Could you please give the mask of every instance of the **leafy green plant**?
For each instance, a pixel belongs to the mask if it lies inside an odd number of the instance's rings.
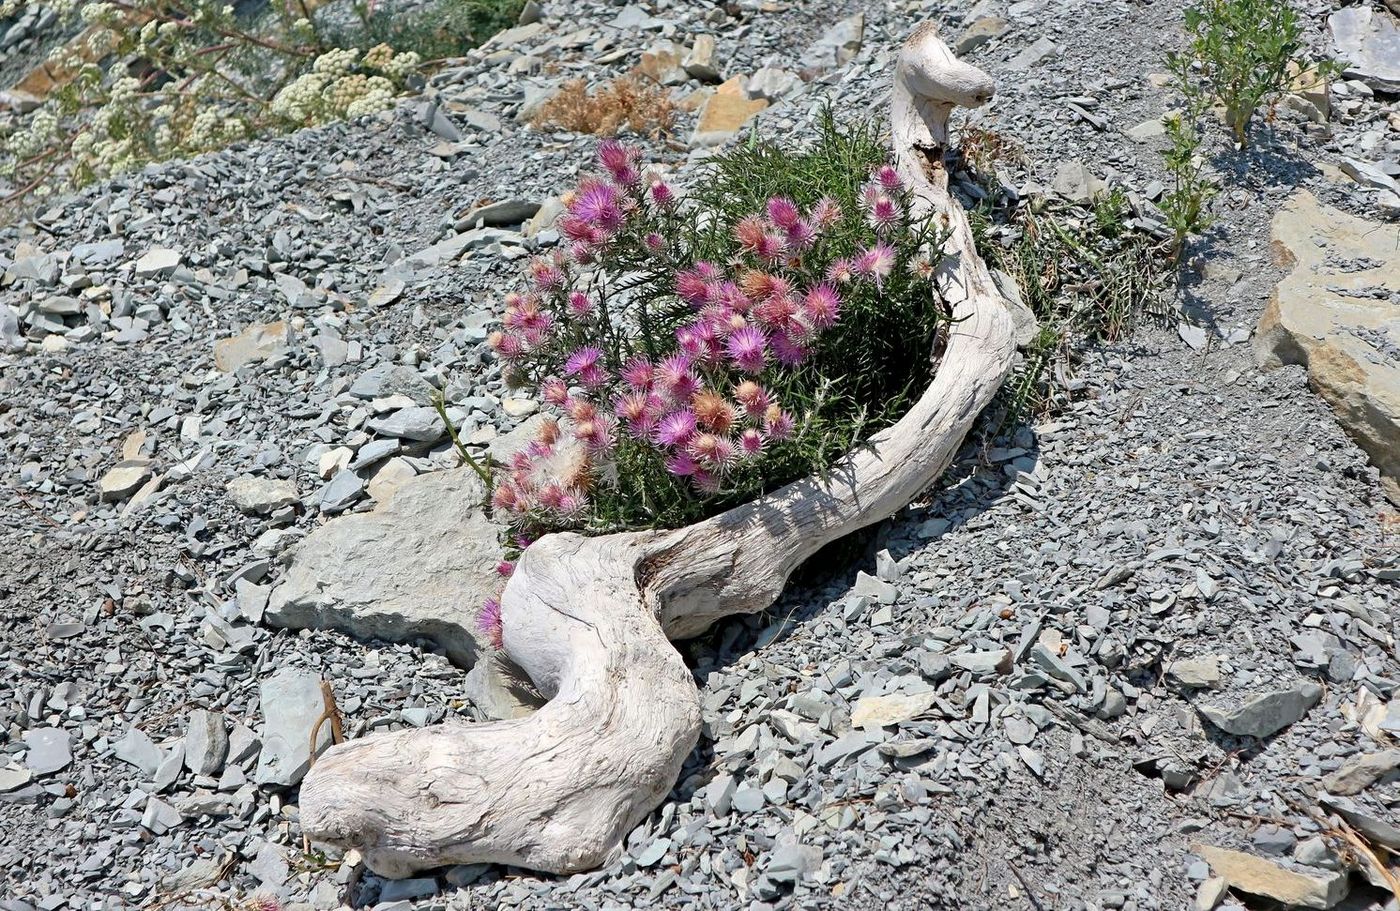
[[[1296,60],[1304,45],[1297,14],[1289,3],[1278,0],[1204,0],[1197,6],[1186,9],[1184,23],[1189,41],[1185,53],[1168,55],[1168,63],[1180,89],[1186,96],[1205,95],[1223,105],[1225,121],[1239,149],[1247,146],[1249,125],[1258,108],[1284,94],[1290,85],[1289,63]]]
[[[484,42],[498,32],[515,25],[524,5],[524,0],[437,0],[425,9],[408,16],[390,4],[379,5],[372,0],[358,0],[353,5],[355,22],[336,29],[321,29],[327,43],[342,47],[388,44],[393,47],[411,49],[426,61],[459,56]]]
[[[499,476],[494,505],[527,537],[565,528],[595,532],[684,525],[831,465],[868,434],[897,420],[929,381],[934,334],[945,317],[931,277],[942,231],[932,219],[917,216],[873,126],[837,127],[828,113],[815,143],[802,150],[756,141],[712,159],[687,195],[644,175],[634,151],[612,140],[600,144],[600,174],[586,177],[567,199],[568,214],[560,221],[569,249],[531,263],[529,288],[507,298],[502,330],[489,340],[517,384],[536,386],[560,419],[547,423],[535,447]]]
[[[1217,189],[1205,174],[1205,163],[1201,153],[1200,113],[1196,105],[1188,104],[1187,109],[1167,117],[1163,124],[1170,145],[1162,154],[1172,182],[1159,205],[1173,234],[1172,247],[1173,256],[1179,257],[1189,236],[1203,232],[1212,223],[1207,206]]]

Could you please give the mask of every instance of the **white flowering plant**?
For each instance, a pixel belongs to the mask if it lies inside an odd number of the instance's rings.
[[[419,54],[379,44],[362,53],[357,47],[327,47],[309,18],[289,16],[279,4],[272,5],[278,13],[251,23],[239,17],[232,6],[209,0],[114,0],[59,7],[84,27],[77,38],[53,51],[48,62],[57,84],[49,98],[26,118],[11,119],[0,152],[0,172],[14,185],[10,198],[49,193],[66,184],[77,186],[158,161],[214,150],[243,139],[387,110],[421,67]]]

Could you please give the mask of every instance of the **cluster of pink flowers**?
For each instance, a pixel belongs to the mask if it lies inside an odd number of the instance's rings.
[[[892,166],[877,168],[858,198],[859,213],[826,196],[805,209],[789,197],[776,196],[731,226],[732,254],[725,262],[694,261],[665,230],[669,219],[689,214],[678,191],[640,168],[637,151],[610,139],[598,146],[599,173],[585,177],[565,199],[566,212],[558,223],[567,244],[529,263],[527,289],[506,296],[502,328],[487,341],[511,374],[537,380],[541,398],[556,414],[544,422],[537,437],[499,475],[491,503],[525,529],[582,526],[598,484],[607,483],[620,446],[653,451],[670,475],[704,496],[722,491],[726,476],[798,433],[797,421],[771,390],[772,379],[806,362],[821,334],[840,321],[846,296],[862,282],[880,287],[895,267],[898,257],[888,235],[905,217],[901,180]],[[581,267],[610,262],[610,252],[649,261],[659,282],[687,307],[688,318],[669,317],[667,338],[636,339],[639,327],[600,306],[603,299],[574,284]],[[844,247],[853,254],[827,261],[819,250],[824,237],[853,219],[874,229],[868,244]],[[481,613],[482,628],[499,648],[500,605],[492,600]]]

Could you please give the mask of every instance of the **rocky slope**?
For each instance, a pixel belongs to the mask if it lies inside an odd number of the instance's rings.
[[[673,39],[687,54],[652,59],[700,108],[648,152],[683,180],[699,147],[751,114],[764,134],[800,139],[822,103],[859,117],[883,103],[891,51],[914,21],[935,15],[973,58],[1000,79],[1000,99],[976,118],[1023,145],[1028,169],[1007,179],[1047,188],[1066,161],[1148,197],[1162,177],[1152,125],[1166,102],[1149,77],[1179,37],[1180,4],[1024,0],[966,5],[549,4],[542,22],[501,36],[394,113],[157,167],[42,207],[32,223],[3,230],[0,526],[0,909],[182,908],[276,896],[286,908],[651,907],[1114,908],[1267,907],[1260,894],[1306,907],[1387,908],[1383,860],[1399,843],[1396,517],[1371,466],[1296,365],[1260,371],[1249,340],[1283,271],[1271,258],[1269,220],[1298,186],[1365,219],[1383,215],[1384,197],[1320,163],[1393,165],[1395,104],[1357,80],[1333,89],[1330,135],[1293,105],[1230,181],[1173,319],[1093,355],[1075,380],[1083,398],[1064,413],[969,449],[939,489],[882,528],[869,556],[803,578],[768,615],[723,624],[685,649],[704,691],[706,733],[676,788],[609,869],[562,879],[470,866],[402,882],[380,881],[350,857],[303,850],[295,802],[329,686],[349,737],[407,725],[471,721],[509,701],[456,668],[476,647],[433,628],[382,630],[409,642],[362,641],[340,632],[281,630],[296,585],[340,600],[452,605],[437,575],[463,572],[464,546],[432,550],[363,527],[354,547],[402,571],[391,579],[367,557],[337,568],[334,547],[289,569],[289,548],[335,516],[391,507],[437,530],[470,498],[428,396],[438,388],[471,445],[496,445],[535,405],[507,395],[481,345],[492,309],[529,249],[552,242],[550,229],[519,224],[586,165],[593,139],[531,130],[516,118],[565,77],[601,81]],[[709,69],[685,65],[700,33],[716,39]],[[1313,3],[1319,48],[1329,4]],[[709,99],[704,86],[743,76]]]

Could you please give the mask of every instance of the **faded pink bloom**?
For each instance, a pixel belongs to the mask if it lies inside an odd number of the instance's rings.
[[[764,441],[761,433],[757,429],[749,428],[741,432],[739,439],[740,448],[743,454],[748,457],[759,455],[762,450]]]
[[[653,380],[653,366],[650,361],[642,357],[634,357],[622,369],[620,376],[624,383],[635,390],[645,390],[650,388]]]
[[[731,465],[735,457],[734,444],[726,438],[716,434],[702,433],[692,438],[687,446],[687,450],[700,464],[717,471],[723,471]]]
[[[790,438],[795,428],[795,420],[789,413],[775,406],[771,406],[765,418],[764,428],[769,439],[782,441]]]
[[[547,403],[557,406],[563,406],[568,399],[568,386],[562,379],[550,378],[541,385],[541,396]]]
[[[768,262],[775,263],[782,259],[787,254],[788,246],[786,238],[781,234],[770,232],[763,235],[754,251],[755,255]]]
[[[693,306],[699,307],[713,299],[714,289],[703,271],[698,268],[693,268],[677,272],[675,280],[676,293],[680,298]]]
[[[771,395],[757,383],[750,380],[746,380],[738,384],[735,390],[735,398],[751,418],[759,418],[765,415],[772,403]]]
[[[485,601],[478,615],[476,623],[478,630],[485,634],[493,648],[499,650],[503,648],[503,629],[501,611],[501,605],[498,599],[490,598]]]
[[[666,246],[665,240],[662,235],[656,232],[649,232],[642,241],[649,251],[653,253],[659,253],[665,250]]]
[[[543,258],[536,258],[529,264],[529,271],[531,279],[537,289],[543,291],[551,291],[562,287],[565,279],[563,271],[556,265],[550,261]]]
[[[799,220],[792,227],[787,229],[785,233],[785,238],[788,248],[795,251],[805,250],[812,244],[816,237],[816,230],[812,224],[805,220]]]
[[[515,562],[507,560],[503,560],[497,563],[496,570],[497,574],[507,579],[512,575],[515,568]]]
[[[824,282],[810,289],[804,300],[803,309],[808,320],[815,329],[827,329],[838,320],[842,301],[833,286]]]
[[[677,390],[687,387],[694,378],[691,371],[692,359],[684,355],[672,355],[662,360],[656,367],[653,374],[653,381],[664,391],[674,396],[680,397]]]
[[[579,291],[572,291],[569,295],[567,301],[569,312],[575,317],[582,318],[592,313],[595,308],[594,302],[585,294]]]
[[[726,343],[726,350],[736,368],[749,373],[757,373],[762,371],[766,363],[767,351],[767,339],[762,331],[755,327],[745,327],[732,333]]]
[[[826,230],[840,222],[843,213],[839,202],[830,196],[821,198],[813,208],[811,215],[815,226],[820,230]]]
[[[718,493],[720,489],[720,483],[718,478],[711,472],[703,469],[698,469],[691,477],[692,484],[698,490],[703,493],[712,494]]]
[[[521,339],[515,335],[498,332],[493,332],[487,339],[488,345],[502,360],[513,361],[519,358],[524,354],[525,346]]]
[[[733,229],[734,235],[743,250],[756,253],[763,244],[767,235],[767,227],[762,217],[755,215],[751,215],[740,220]]]
[[[837,284],[846,284],[853,280],[855,273],[855,261],[850,258],[839,258],[830,263],[826,272],[826,278],[830,281]]]
[[[854,265],[854,271],[858,274],[875,279],[878,288],[892,270],[895,264],[896,254],[894,248],[883,241],[872,246],[863,248]]]

